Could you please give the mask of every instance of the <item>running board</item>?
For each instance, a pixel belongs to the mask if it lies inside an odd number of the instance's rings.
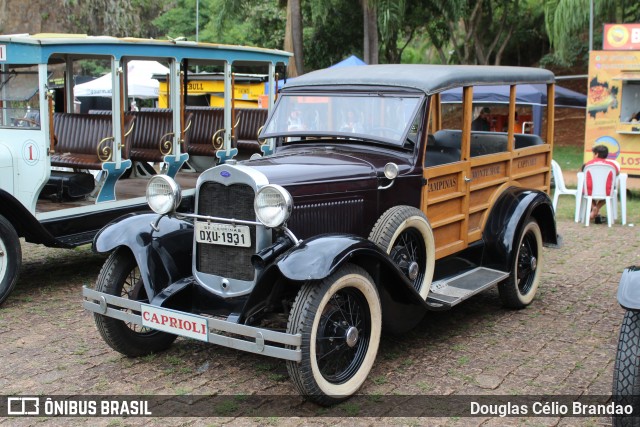
[[[479,267],[474,269],[453,277],[433,282],[426,302],[433,310],[443,310],[448,309],[476,294],[498,283],[508,277],[509,273],[483,267]]]

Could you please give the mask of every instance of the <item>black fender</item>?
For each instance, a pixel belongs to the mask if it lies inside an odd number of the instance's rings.
[[[52,247],[71,248],[72,246],[64,244],[59,241],[32,215],[30,211],[11,194],[4,190],[0,189],[0,215],[4,216],[12,225],[19,237],[24,237],[26,241],[33,243],[40,243]]]
[[[369,240],[354,235],[334,234],[327,234],[308,239],[295,246],[277,258],[259,277],[255,287],[245,308],[249,309],[261,299],[268,295],[276,280],[282,278],[289,282],[299,283],[318,282],[328,277],[346,263],[358,264],[371,275],[379,291],[383,313],[383,325],[390,331],[400,331],[406,329],[403,325],[410,323],[414,325],[422,318],[428,307],[419,294],[401,271],[382,249]]]
[[[502,193],[493,206],[486,223],[483,233],[483,240],[485,244],[482,266],[493,268],[503,271],[510,271],[514,261],[516,240],[520,235],[525,224],[529,218],[534,218],[540,227],[544,245],[558,245],[558,239],[554,212],[551,201],[547,194],[541,191],[524,189],[517,187],[510,187]]]
[[[632,266],[626,268],[623,272],[619,284],[617,298],[620,305],[627,310],[640,310],[640,267],[636,266]]]
[[[97,233],[93,242],[93,251],[101,253],[109,252],[120,247],[126,247],[130,249],[136,260],[144,283],[145,289],[150,300],[162,290],[172,283],[191,274],[191,263],[193,247],[193,226],[190,222],[162,215],[158,223],[159,215],[155,214],[136,214],[132,213],[121,217],[110,223]],[[152,228],[157,223],[157,229]]]

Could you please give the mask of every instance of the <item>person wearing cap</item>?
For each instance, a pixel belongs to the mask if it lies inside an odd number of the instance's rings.
[[[471,127],[472,131],[490,131],[490,124],[488,118],[491,110],[487,107],[483,107],[480,112],[478,116],[472,121],[472,125]]]

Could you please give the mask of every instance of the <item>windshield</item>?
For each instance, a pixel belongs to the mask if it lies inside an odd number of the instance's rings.
[[[40,128],[38,87],[38,77],[37,66],[32,67],[8,67],[0,71],[0,106],[1,110],[0,119],[0,127],[23,128]]]
[[[275,110],[265,127],[262,137],[285,137],[287,142],[303,141],[302,136],[325,137],[336,137],[381,142],[403,147],[414,122],[421,99],[419,95],[373,93],[375,94],[325,94],[311,95],[287,94],[281,95]]]

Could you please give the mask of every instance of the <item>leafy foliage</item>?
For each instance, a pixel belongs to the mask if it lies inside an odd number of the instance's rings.
[[[635,0],[546,0],[544,4],[545,26],[551,45],[554,50],[553,54],[546,58],[546,62],[554,63],[565,66],[573,64],[580,55],[588,49],[588,41],[585,36],[589,33],[590,11],[590,1],[594,6],[593,23],[594,32],[598,32],[604,23],[627,23],[640,21],[640,3]],[[577,38],[581,43],[576,42]],[[594,49],[596,44],[594,39]]]
[[[204,12],[211,18],[202,29],[200,40],[218,43],[249,45],[282,49],[283,45],[286,19],[286,12],[272,0],[209,0],[209,5]]]
[[[189,40],[196,40],[196,22],[198,22],[198,26],[202,28],[207,25],[209,15],[206,11],[212,2],[209,0],[199,0],[199,16],[196,20],[196,1],[190,0],[177,0],[170,9],[153,20],[153,24],[157,31],[164,36],[172,38],[185,37]]]
[[[589,7],[591,1],[594,5],[594,46],[600,46],[602,23],[640,22],[640,2],[635,0],[483,0],[296,0],[300,4],[304,67],[306,71],[328,66],[352,54],[377,62],[449,63],[569,66],[574,63],[583,63],[588,53]],[[40,6],[39,22],[14,24],[14,16],[0,18],[0,27],[8,32],[47,31],[159,38],[169,37],[229,44],[240,44],[283,49],[287,24],[287,6],[295,0],[56,0]]]

